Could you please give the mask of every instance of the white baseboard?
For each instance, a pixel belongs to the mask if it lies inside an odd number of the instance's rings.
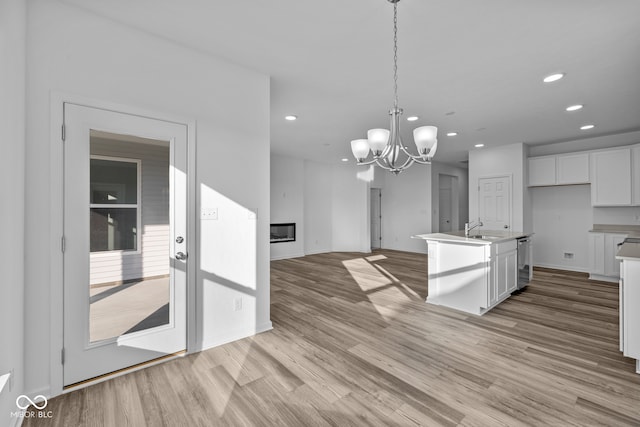
[[[258,325],[254,328],[245,328],[233,330],[226,333],[203,341],[201,347],[196,351],[202,351],[222,345],[258,334],[273,329],[272,321],[269,321],[265,323]]]
[[[303,253],[299,253],[295,254],[287,255],[273,256],[269,259],[271,260],[279,260],[295,258],[303,257],[306,255]]]
[[[618,283],[619,281],[619,277],[615,277],[599,275],[595,274],[590,274],[589,277],[590,280],[605,281],[605,282]]]

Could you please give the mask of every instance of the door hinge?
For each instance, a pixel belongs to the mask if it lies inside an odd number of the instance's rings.
[[[66,127],[64,123],[63,123],[61,127],[61,136],[63,143],[66,139]]]
[[[66,248],[66,241],[65,236],[62,236],[61,239],[61,249],[62,253],[64,253]]]
[[[64,364],[65,362],[65,348],[62,348],[61,351],[61,364]]]

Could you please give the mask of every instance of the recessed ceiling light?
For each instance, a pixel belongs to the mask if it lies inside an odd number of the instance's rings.
[[[543,82],[545,83],[549,83],[557,81],[561,79],[565,76],[565,73],[555,73],[544,77]]]
[[[579,110],[583,108],[583,105],[579,104],[575,104],[577,105],[572,105],[566,108],[566,111],[570,112]]]
[[[451,136],[456,136],[459,134],[456,132],[450,132],[446,134],[448,135],[447,136],[453,137]]]
[[[285,115],[285,120],[291,121],[295,121],[297,118],[297,116],[295,115],[287,115],[286,117]]]
[[[416,121],[420,118],[417,116],[409,116],[408,118],[407,116],[407,121],[413,122],[411,121]]]
[[[477,148],[481,148],[484,147],[484,144],[481,143],[473,145]]]
[[[588,124],[588,125],[581,126],[580,129],[583,130],[589,130],[594,128],[596,126],[592,124]]]
[[[350,160],[347,158],[342,158],[341,161],[343,162],[347,162]]]

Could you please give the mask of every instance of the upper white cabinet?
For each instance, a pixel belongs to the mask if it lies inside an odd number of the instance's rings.
[[[591,152],[591,200],[593,206],[628,206],[632,205],[631,168],[632,161],[630,148]]]
[[[632,189],[633,193],[632,196],[632,205],[640,205],[640,147],[633,147],[632,150]]]
[[[589,153],[577,153],[575,154],[567,154],[557,156],[557,185],[582,184],[590,183],[590,176]]]
[[[545,186],[556,185],[556,156],[550,156],[546,157],[529,158],[529,181],[528,179],[529,186]]]
[[[590,174],[589,153],[573,153],[553,156],[537,157],[529,158],[529,186],[547,186],[558,185],[585,184],[590,182]]]

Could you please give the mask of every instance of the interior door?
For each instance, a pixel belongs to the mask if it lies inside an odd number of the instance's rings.
[[[381,247],[381,189],[377,188],[372,188],[370,191],[370,201],[371,205],[370,210],[371,219],[370,217],[371,231],[371,249],[377,249]]]
[[[452,188],[439,188],[439,232],[448,232],[452,231]]]
[[[63,375],[64,387],[186,350],[187,130],[185,125],[95,108],[66,103],[64,107],[65,122],[64,159],[64,358]]]
[[[511,192],[510,188],[511,178],[507,176],[480,178],[478,182],[478,187],[479,195],[478,199],[479,205],[479,219],[483,224],[482,229],[493,230],[498,230],[511,229]],[[471,217],[470,220],[476,220]]]

